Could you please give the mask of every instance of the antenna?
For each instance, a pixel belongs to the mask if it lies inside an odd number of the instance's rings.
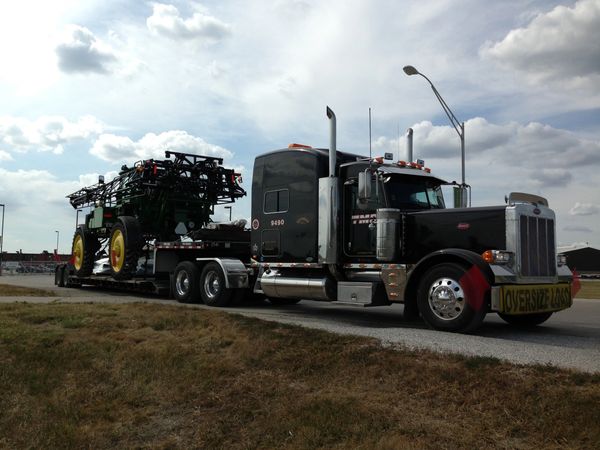
[[[400,122],[398,122],[397,134],[398,136],[398,160],[400,160],[400,127]]]
[[[373,157],[372,156],[372,144],[371,125],[371,107],[369,107],[369,158]]]

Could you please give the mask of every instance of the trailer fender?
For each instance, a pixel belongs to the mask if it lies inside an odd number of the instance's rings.
[[[234,258],[195,258],[201,268],[203,266],[208,262],[214,262],[218,263],[223,271],[225,282],[225,287],[229,289],[249,288],[249,275],[248,270],[241,260]]]
[[[408,275],[407,283],[404,297],[406,305],[410,308],[416,308],[416,300],[419,283],[422,277],[429,269],[435,265],[443,263],[457,263],[463,265],[468,269],[472,269],[476,276],[471,276],[469,281],[476,282],[482,286],[477,291],[487,292],[494,281],[494,275],[490,267],[479,254],[468,250],[451,248],[437,251],[430,254],[421,259],[410,271]]]

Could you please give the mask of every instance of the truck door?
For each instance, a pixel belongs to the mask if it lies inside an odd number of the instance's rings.
[[[343,215],[343,228],[344,252],[347,256],[360,257],[375,257],[376,251],[376,209],[385,206],[382,185],[377,190],[375,178],[372,178],[372,198],[365,202],[361,202],[358,197],[358,184],[355,179],[350,179],[344,184]]]

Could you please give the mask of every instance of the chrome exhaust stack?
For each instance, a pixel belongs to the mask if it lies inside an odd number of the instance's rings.
[[[407,148],[406,152],[407,162],[413,162],[413,129],[409,128],[406,135],[407,141],[406,139],[407,144]]]
[[[336,155],[337,151],[336,140],[336,117],[334,112],[327,105],[326,110],[326,114],[329,119],[330,123],[330,135],[329,158],[329,177],[335,177]]]
[[[318,259],[319,263],[333,265],[337,264],[338,260],[338,239],[337,232],[339,204],[339,181],[336,175],[337,152],[336,141],[336,118],[335,114],[331,108],[327,107],[326,113],[330,123],[329,173],[328,177],[319,178],[318,233]]]

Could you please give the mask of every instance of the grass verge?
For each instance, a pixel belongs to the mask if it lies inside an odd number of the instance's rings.
[[[37,297],[54,296],[55,294],[53,292],[41,289],[31,288],[18,286],[14,286],[0,283],[0,297],[17,296],[33,297]]]
[[[577,293],[576,298],[596,299],[600,299],[600,281],[581,280],[581,290]]]
[[[0,306],[0,447],[13,448],[350,448],[598,448],[600,441],[600,376],[543,367],[519,367],[491,358],[444,356],[425,351],[401,351],[382,348],[372,339],[341,336],[212,311],[153,305],[52,305],[10,304]]]

